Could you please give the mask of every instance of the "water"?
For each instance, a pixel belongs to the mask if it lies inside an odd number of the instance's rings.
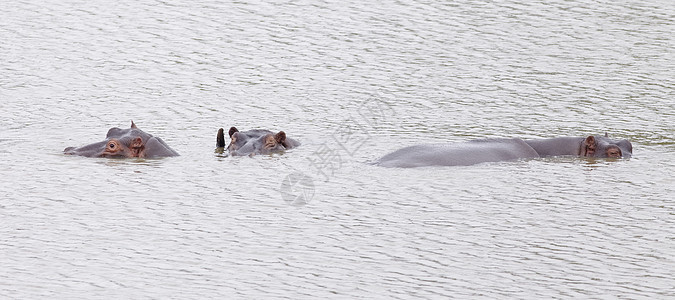
[[[0,297],[5,298],[402,298],[675,298],[675,145],[674,54],[675,5],[671,0],[627,3],[583,1],[484,3],[480,1],[379,2],[309,1],[175,3],[143,0],[139,1],[5,1],[0,8],[0,248]],[[418,143],[455,142],[488,137],[543,138],[561,136],[604,134],[633,141],[634,157],[625,161],[552,158],[448,168],[388,169],[368,164],[394,149]],[[109,127],[128,127],[132,119],[144,131],[162,137],[181,157],[151,160],[117,160],[63,156],[62,149],[102,140]],[[228,127],[281,129],[304,144],[282,155],[230,158],[214,152],[216,130]]]

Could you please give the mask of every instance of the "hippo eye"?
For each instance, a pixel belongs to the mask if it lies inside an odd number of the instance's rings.
[[[111,143],[108,145],[110,149],[114,149],[115,148],[115,144],[113,143]]]
[[[607,151],[608,157],[612,157],[616,158],[621,157],[621,151],[618,149],[611,149]]]

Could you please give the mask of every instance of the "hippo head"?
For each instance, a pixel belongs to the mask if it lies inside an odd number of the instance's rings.
[[[231,140],[227,148],[230,154],[235,156],[259,154],[268,154],[292,148],[299,144],[295,141],[291,139],[287,139],[285,132],[281,131],[274,133],[272,131],[260,129],[251,130],[242,132],[235,127],[231,127],[228,132]],[[217,137],[217,148],[225,148],[224,131],[221,127],[218,132]]]
[[[116,157],[127,158],[136,157],[140,158],[168,156],[176,156],[179,154],[170,148],[159,138],[151,135],[137,128],[133,121],[130,128],[126,129],[121,129],[116,127],[109,130],[104,141],[99,142],[77,148],[75,147],[69,147],[64,150],[64,153],[70,155],[79,155],[89,157]]]
[[[284,143],[286,139],[286,134],[282,131],[275,134],[269,133],[247,139],[243,144],[240,138],[238,141],[237,132],[233,136],[233,141],[229,150],[233,155],[242,155],[261,154],[265,155],[285,150]]]
[[[621,157],[630,158],[632,155],[632,144],[627,140],[613,140],[608,138],[607,134],[604,136],[589,136],[582,141],[580,149],[580,155],[588,157],[611,158],[617,158]]]
[[[272,132],[254,131],[241,132],[235,127],[231,127],[228,132],[230,139],[230,143],[227,147],[227,150],[231,152],[237,150],[241,148],[245,145],[252,139],[256,139],[265,134],[271,133]],[[221,134],[219,131],[219,136]]]

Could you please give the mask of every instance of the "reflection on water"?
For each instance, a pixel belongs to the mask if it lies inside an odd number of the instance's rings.
[[[137,166],[143,166],[154,167],[161,166],[167,158],[157,158],[153,159],[137,158],[94,158],[96,163],[111,167],[118,166],[132,165]]]
[[[645,1],[638,3],[559,2],[410,2],[234,3],[208,2],[177,4],[141,0],[128,2],[72,1],[46,2],[14,1],[0,7],[0,166],[0,265],[0,295],[6,298],[119,298],[135,295],[157,298],[359,298],[376,296],[390,298],[586,298],[590,297],[673,298],[673,289],[673,204],[675,169],[672,37],[673,1]],[[632,141],[634,158],[617,160],[558,157],[450,168],[390,169],[367,164],[387,153],[412,144],[458,142],[479,138],[547,138],[559,136],[585,136],[599,132]],[[68,156],[61,152],[66,146],[83,145],[106,130],[133,119],[182,155],[163,159],[105,159]],[[213,149],[216,129],[228,127],[282,129],[303,145],[284,154],[232,157]]]

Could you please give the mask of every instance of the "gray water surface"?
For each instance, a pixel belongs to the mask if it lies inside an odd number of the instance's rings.
[[[170,2],[160,1],[9,1],[0,7],[0,298],[30,299],[97,298],[249,299],[384,298],[623,298],[666,299],[675,297],[675,65],[674,57],[675,1],[499,1],[377,1]],[[453,167],[409,169],[380,168],[369,163],[389,152],[412,144],[456,142],[489,137],[541,138],[601,134],[632,141],[635,155],[630,160],[594,160],[565,157]],[[132,119],[142,130],[162,138],[182,156],[162,159],[104,159],[64,156],[61,150],[102,140],[110,127],[129,127]],[[300,148],[272,156],[230,157],[214,152],[216,130],[230,127],[281,130],[304,143]]]

